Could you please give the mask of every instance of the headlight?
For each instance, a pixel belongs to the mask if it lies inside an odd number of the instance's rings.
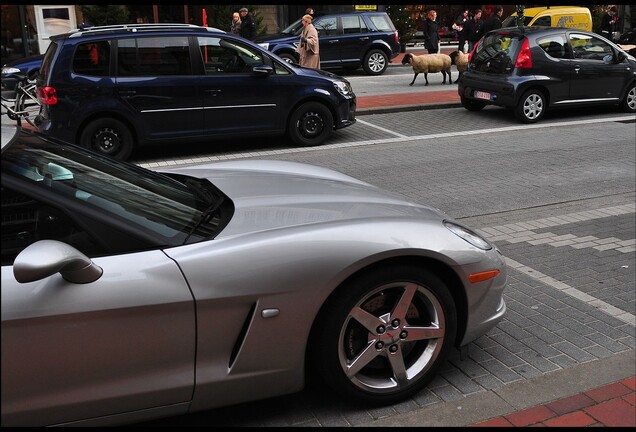
[[[352,97],[353,93],[353,91],[349,83],[345,81],[334,81],[333,84],[337,91],[342,95],[347,98]]]
[[[265,50],[269,50],[269,43],[259,43],[258,45],[265,49]]]
[[[486,240],[482,237],[471,230],[467,228],[452,222],[444,221],[444,225],[452,232],[458,236],[472,245],[480,249],[484,250],[488,250],[492,249],[492,245]]]
[[[1,73],[2,75],[13,74],[19,74],[20,72],[21,71],[17,68],[13,67],[5,67],[7,66],[3,67]]]

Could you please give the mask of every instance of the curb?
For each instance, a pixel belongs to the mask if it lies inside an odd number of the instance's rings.
[[[634,349],[605,358],[585,363],[573,368],[563,369],[526,380],[516,381],[496,389],[474,393],[458,400],[435,404],[407,413],[375,420],[361,426],[397,426],[402,427],[425,426],[470,426],[491,419],[554,401],[634,376],[636,360]]]
[[[415,111],[436,109],[451,108],[462,107],[461,103],[457,102],[440,102],[442,103],[418,104],[402,105],[356,109],[356,116],[361,115],[381,114],[402,112],[409,111]]]

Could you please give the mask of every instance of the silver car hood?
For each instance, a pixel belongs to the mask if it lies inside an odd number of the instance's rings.
[[[439,221],[447,216],[437,209],[407,201],[403,196],[386,191],[341,173],[322,167],[291,162],[264,160],[240,160],[163,170],[208,179],[233,200],[235,213],[231,221],[217,238],[286,227],[346,220],[386,217],[412,217]]]

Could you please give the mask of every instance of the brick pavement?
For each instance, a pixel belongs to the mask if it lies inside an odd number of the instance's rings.
[[[492,418],[472,425],[476,427],[524,427],[528,426],[569,427],[605,426],[610,427],[636,427],[636,375],[623,380],[596,388],[584,392],[509,414]]]

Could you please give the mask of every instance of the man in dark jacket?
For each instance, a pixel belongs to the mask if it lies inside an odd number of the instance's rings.
[[[480,9],[476,9],[473,14],[473,18],[466,23],[466,38],[469,44],[468,51],[471,52],[476,43],[480,40],[483,35],[483,29],[484,23],[481,19],[482,12]]]
[[[436,21],[437,13],[435,10],[429,10],[424,21],[423,26],[423,34],[425,43],[425,47],[429,54],[433,54],[438,53],[440,41],[438,25]]]
[[[239,11],[241,18],[240,36],[241,36],[249,40],[254,40],[256,36],[256,24],[251,13],[250,14],[247,8],[241,8]]]
[[[503,12],[503,7],[499,5],[494,7],[493,12],[490,16],[485,22],[483,28],[483,35],[490,31],[498,29],[502,27],[501,17]]]

